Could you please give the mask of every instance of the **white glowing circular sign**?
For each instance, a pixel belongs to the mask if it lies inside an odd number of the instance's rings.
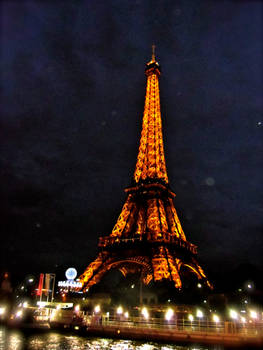
[[[74,268],[68,268],[66,271],[65,275],[68,280],[74,280],[76,278],[77,274],[77,270]]]

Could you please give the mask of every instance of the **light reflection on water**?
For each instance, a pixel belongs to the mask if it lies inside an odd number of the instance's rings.
[[[51,332],[39,334],[25,334],[17,330],[8,330],[4,328],[0,328],[0,350],[209,350],[223,350],[222,347],[215,346],[209,347],[203,346],[189,345],[185,346],[164,344],[160,344],[152,342],[147,342],[127,340],[97,338],[68,335]]]

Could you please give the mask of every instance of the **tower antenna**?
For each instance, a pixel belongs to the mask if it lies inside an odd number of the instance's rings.
[[[154,43],[152,46],[152,61],[155,61],[155,50],[156,46]]]

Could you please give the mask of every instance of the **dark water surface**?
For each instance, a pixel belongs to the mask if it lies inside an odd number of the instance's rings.
[[[19,330],[10,330],[4,327],[0,327],[0,350],[90,350],[88,349],[101,350],[167,350],[223,350],[224,348],[220,346],[210,346],[212,347],[190,344],[185,346],[173,344],[161,344],[153,342],[142,341],[122,340],[104,338],[79,336],[77,335],[62,334],[52,331],[48,331],[44,333],[31,333],[27,331],[26,333]]]

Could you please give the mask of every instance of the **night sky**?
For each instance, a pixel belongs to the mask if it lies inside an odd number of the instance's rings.
[[[81,273],[96,255],[99,236],[110,234],[126,197],[123,189],[131,183],[138,150],[145,92],[144,68],[151,56],[151,45],[155,42],[157,59],[163,69],[160,80],[162,117],[167,167],[171,187],[176,193],[175,205],[188,240],[199,247],[199,259],[206,268],[215,273],[222,273],[243,263],[251,264],[262,270],[263,185],[262,48],[262,2],[249,0],[216,1],[196,0],[143,1],[137,0],[78,1],[4,0],[1,4],[1,152],[1,242],[0,249],[1,271],[6,269],[21,276],[34,272],[55,272],[73,265]]]

